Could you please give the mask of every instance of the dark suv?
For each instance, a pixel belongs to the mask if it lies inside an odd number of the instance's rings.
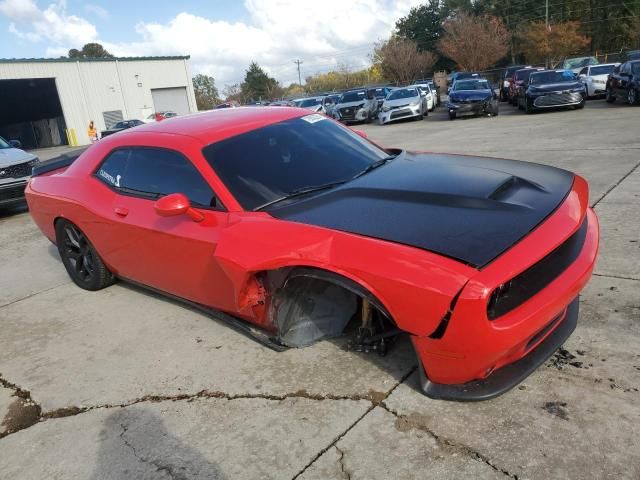
[[[514,82],[513,78],[516,71],[521,69],[525,67],[524,65],[513,65],[507,67],[504,74],[502,84],[500,87],[500,101],[504,102],[508,100],[509,89],[511,82]]]
[[[640,60],[632,60],[624,63],[615,68],[613,72],[609,75],[606,85],[605,93],[607,102],[612,103],[618,98],[624,98],[629,105],[637,105],[640,101]]]

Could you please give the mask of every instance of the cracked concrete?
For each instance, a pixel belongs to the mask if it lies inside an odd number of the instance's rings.
[[[425,120],[386,127],[363,125],[371,138],[383,144],[425,150],[468,153],[541,162],[577,171],[587,177],[602,229],[602,246],[595,276],[582,294],[579,326],[561,351],[516,389],[493,401],[471,404],[431,401],[416,391],[414,354],[406,338],[386,358],[347,352],[341,339],[277,354],[193,309],[122,283],[96,293],[83,291],[70,284],[53,246],[44,239],[25,213],[0,218],[0,317],[0,479],[83,479],[302,478],[306,479],[445,478],[640,478],[640,454],[636,446],[640,422],[640,294],[639,209],[640,199],[639,139],[625,125],[634,120],[635,110],[596,101],[582,111],[529,116],[514,114],[506,105],[498,118],[449,122],[441,111]]]

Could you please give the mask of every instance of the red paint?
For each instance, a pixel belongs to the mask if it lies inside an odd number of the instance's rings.
[[[33,218],[45,235],[55,242],[54,219],[63,216],[82,228],[110,269],[118,275],[231,314],[268,329],[273,328],[268,317],[269,296],[256,273],[295,265],[329,270],[353,280],[376,296],[391,314],[398,327],[410,333],[430,379],[439,383],[458,383],[484,377],[489,368],[496,368],[522,358],[527,340],[565,308],[584,286],[592,273],[598,247],[598,222],[588,203],[588,185],[577,175],[571,192],[558,209],[533,232],[481,271],[456,261],[412,247],[323,228],[274,219],[266,212],[244,212],[202,156],[201,149],[210,143],[266,125],[307,114],[299,109],[247,107],[181,117],[143,126],[108,137],[92,146],[70,168],[32,178],[25,192]],[[178,151],[191,160],[228,210],[224,212],[191,207],[184,196],[171,195],[157,201],[118,195],[92,175],[101,161],[115,146],[160,146]],[[587,239],[579,258],[551,284],[522,305],[493,322],[487,321],[486,306],[491,291],[545,256],[575,232],[585,215],[589,216]],[[456,293],[461,292],[444,336],[438,340],[427,337],[436,329]]]

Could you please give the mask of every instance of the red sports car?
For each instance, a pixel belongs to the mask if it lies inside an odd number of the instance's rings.
[[[432,398],[478,401],[499,395],[523,380],[567,339],[577,324],[579,293],[591,276],[598,248],[598,221],[588,202],[588,187],[585,179],[564,170],[518,161],[385,149],[325,116],[294,108],[257,108],[224,109],[139,127],[99,141],[74,160],[64,159],[37,167],[25,191],[32,216],[45,235],[56,244],[69,275],[78,286],[90,290],[102,289],[119,277],[165,293],[212,311],[273,348],[298,347],[349,332],[353,350],[383,352],[394,337],[403,332],[409,335],[417,353],[422,391]]]

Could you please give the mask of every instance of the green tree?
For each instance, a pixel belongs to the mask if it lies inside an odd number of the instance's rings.
[[[254,100],[268,99],[273,97],[279,83],[273,78],[269,77],[266,73],[256,62],[252,62],[246,72],[245,78],[242,87],[243,92],[247,98]]]
[[[213,77],[202,74],[197,74],[192,79],[196,101],[198,110],[211,110],[219,101],[219,94],[215,85],[215,81]]]
[[[97,43],[88,43],[83,46],[81,50],[75,49],[70,49],[68,53],[68,58],[110,58],[115,57],[105,49],[101,44]]]

